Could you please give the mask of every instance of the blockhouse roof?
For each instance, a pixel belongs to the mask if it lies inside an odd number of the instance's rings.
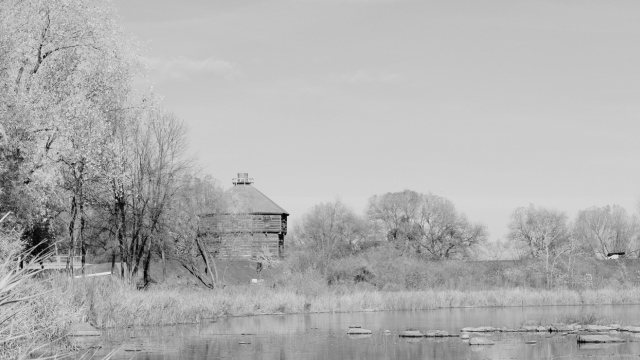
[[[249,213],[254,214],[282,214],[289,215],[289,213],[253,186],[252,183],[246,174],[239,174],[238,179],[234,179],[234,186],[227,191],[228,194],[235,198],[241,203],[243,208]]]

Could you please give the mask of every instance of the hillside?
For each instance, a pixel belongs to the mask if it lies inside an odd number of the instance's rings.
[[[240,259],[238,260],[218,260],[217,265],[220,281],[226,285],[235,285],[250,284],[252,279],[262,278],[267,282],[277,276],[282,272],[282,266],[277,266],[270,269],[264,268],[259,275],[256,270],[256,261]],[[151,282],[155,284],[165,284],[169,286],[187,286],[204,287],[202,283],[189,271],[179,262],[175,260],[167,260],[166,265],[165,277],[163,278],[162,263],[158,261],[151,263]],[[87,268],[87,274],[111,271],[111,263],[90,264]],[[201,266],[200,270],[203,276],[208,276],[205,272],[205,267]],[[116,264],[117,271],[119,271],[119,264]]]

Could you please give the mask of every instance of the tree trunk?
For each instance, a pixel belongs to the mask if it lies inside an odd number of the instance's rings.
[[[213,288],[217,287],[217,267],[215,277],[211,269],[208,258],[207,253],[207,252],[202,243],[200,238],[196,238],[196,242],[198,246],[198,248],[203,258],[206,265],[206,267],[211,279]]]
[[[151,249],[151,241],[150,243],[147,252],[146,259],[145,257],[143,268],[143,281],[145,286],[149,285],[150,279],[150,273],[149,275],[150,270],[151,254],[152,256]]]
[[[162,282],[164,283],[166,280],[166,260],[165,255],[164,246],[161,246],[161,250],[162,266]]]
[[[117,237],[118,245],[120,253],[120,262],[121,266],[120,273],[121,279],[125,280],[125,268],[124,264],[127,260],[126,245],[125,247],[124,235],[126,223],[125,206],[124,193],[123,189],[117,189],[116,196],[116,210],[118,221]]]
[[[116,260],[115,250],[112,250],[111,272],[112,276],[115,272],[115,258]]]
[[[80,222],[80,227],[79,232],[80,230],[81,252],[81,271],[83,277],[85,274],[86,250],[86,245],[84,235],[85,220],[84,213],[84,203],[81,198],[79,206]]]
[[[131,266],[131,275],[132,277],[137,275],[139,266],[144,257],[145,253],[145,249],[148,241],[150,243],[150,239],[149,235],[145,235],[140,242],[139,238],[136,241],[136,250],[133,254],[134,257]],[[144,268],[144,261],[143,266]]]
[[[546,253],[546,281],[547,289],[550,289],[551,287],[550,265],[549,262],[550,258],[549,247],[547,246],[545,247]]]
[[[72,277],[74,272],[73,269],[74,263],[73,265],[73,260],[75,244],[75,226],[77,214],[77,209],[76,196],[74,195],[71,200],[71,209],[70,213],[71,217],[68,229],[70,238],[69,241],[69,254],[67,260],[67,265],[66,267],[68,272]]]

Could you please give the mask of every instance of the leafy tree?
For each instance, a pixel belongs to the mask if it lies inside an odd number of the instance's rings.
[[[85,247],[84,230],[91,198],[99,187],[94,186],[104,178],[100,172],[112,120],[124,105],[128,96],[135,65],[134,57],[115,22],[113,8],[103,4],[94,4],[81,0],[39,0],[33,1],[5,0],[0,3],[0,30],[0,46],[4,50],[0,60],[0,117],[8,140],[4,148],[4,156],[7,163],[1,178],[7,205],[25,222],[32,225],[57,214],[65,208],[68,222],[69,252],[73,255],[79,243],[84,263]]]

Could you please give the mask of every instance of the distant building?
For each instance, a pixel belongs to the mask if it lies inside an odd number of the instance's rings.
[[[217,257],[229,259],[238,258],[255,258],[259,256],[276,257],[284,257],[284,241],[287,230],[287,218],[290,214],[253,186],[253,179],[248,178],[248,173],[238,173],[238,177],[233,180],[233,187],[226,192],[227,197],[232,204],[232,210],[224,214],[212,214],[202,215],[204,225],[201,230],[201,234],[211,249],[215,249]]]
[[[606,259],[618,259],[624,257],[625,253],[626,252],[612,252],[607,254]]]

